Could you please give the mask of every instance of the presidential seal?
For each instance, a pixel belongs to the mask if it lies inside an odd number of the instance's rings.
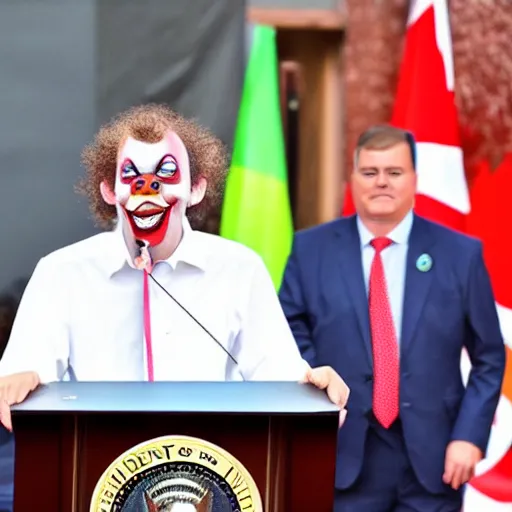
[[[91,502],[90,512],[263,512],[261,497],[252,476],[240,462],[220,447],[197,438],[182,436],[165,436],[145,442],[132,448],[118,457],[105,471],[96,485]]]

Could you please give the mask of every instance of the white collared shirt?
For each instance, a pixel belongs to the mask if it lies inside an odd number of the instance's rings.
[[[403,304],[405,284],[408,243],[410,233],[413,221],[413,214],[411,210],[404,218],[386,237],[394,242],[381,252],[381,256],[383,264],[393,321],[398,342],[400,342],[402,321]],[[375,236],[370,232],[357,216],[357,225],[360,237],[363,269],[367,294],[369,287],[369,280],[371,267],[375,253],[374,248],[369,244]]]
[[[220,347],[178,306],[155,283],[150,281],[151,325],[155,380],[166,381],[282,380],[295,381],[303,378],[308,366],[301,356],[282,310],[270,277],[260,257],[247,247],[220,237],[192,230],[186,223],[182,241],[169,260],[156,264],[152,275],[238,360],[238,368]],[[8,344],[0,364],[0,375],[24,371],[36,371],[44,383],[59,380],[75,379],[79,381],[135,381],[147,379],[143,330],[143,273],[127,265],[126,248],[120,229],[102,233],[56,251],[41,259],[37,265],[21,301]]]

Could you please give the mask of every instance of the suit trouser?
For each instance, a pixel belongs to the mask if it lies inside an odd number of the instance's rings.
[[[462,505],[462,490],[456,491],[446,486],[446,492],[441,494],[433,494],[429,492],[420,484],[410,463],[405,446],[400,420],[398,420],[387,430],[373,421],[368,431],[365,450],[365,456],[361,473],[353,486],[345,490],[336,490],[334,512],[459,512]]]

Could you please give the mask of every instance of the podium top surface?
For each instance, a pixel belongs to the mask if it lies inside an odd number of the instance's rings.
[[[308,385],[291,382],[254,382],[56,382],[40,387],[21,404],[12,407],[13,414],[42,412],[55,413],[121,413],[130,412],[153,413],[207,413],[248,414],[329,414],[337,412],[338,408],[330,402],[325,392]]]

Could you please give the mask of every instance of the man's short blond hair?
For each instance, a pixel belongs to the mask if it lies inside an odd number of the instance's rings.
[[[411,153],[411,158],[415,169],[416,165],[416,149],[414,137],[411,132],[394,127],[390,125],[378,125],[369,128],[359,136],[354,154],[354,166],[356,169],[360,152],[362,149],[377,150],[384,150],[392,147],[400,143],[404,142],[409,146]]]

